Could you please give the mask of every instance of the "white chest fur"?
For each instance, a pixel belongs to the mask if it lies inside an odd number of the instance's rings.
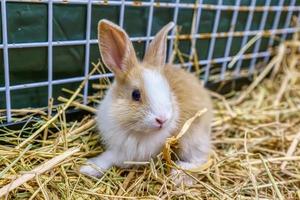
[[[161,151],[164,144],[167,138],[169,137],[176,127],[176,120],[178,117],[178,109],[173,113],[175,117],[173,122],[166,128],[150,133],[144,133],[143,131],[135,133],[129,132],[118,124],[114,119],[114,117],[110,117],[108,106],[111,106],[111,95],[109,91],[99,107],[98,112],[97,121],[99,126],[101,138],[105,145],[108,151],[114,151],[114,155],[117,155],[118,159],[114,160],[114,165],[121,166],[125,166],[124,163],[126,161],[149,161],[151,157],[155,156]]]
[[[165,142],[166,138],[170,135],[170,131],[161,131],[152,134],[142,135],[130,134],[126,134],[121,137],[120,136],[115,138],[115,140],[111,140],[107,141],[109,142],[108,146],[112,146],[113,144],[113,150],[119,157],[119,162],[114,164],[119,166],[123,166],[124,161],[149,161],[151,157],[156,156],[161,150]],[[124,134],[124,130],[123,132],[120,134]]]

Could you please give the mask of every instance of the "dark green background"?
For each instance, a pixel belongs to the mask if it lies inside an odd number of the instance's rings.
[[[7,3],[8,37],[9,43],[47,42],[47,4],[31,3]],[[13,85],[43,81],[47,81],[47,47],[38,47],[34,48],[9,49],[10,77],[10,84]],[[53,19],[53,41],[80,40],[85,40],[86,14],[86,5],[54,4]],[[53,80],[72,77],[83,76],[84,66],[85,45],[53,47]],[[47,87],[35,88],[11,91],[12,105],[13,108],[47,106]],[[130,36],[145,36],[147,27],[149,8],[128,6],[125,10],[125,14],[124,27]],[[97,24],[100,19],[105,18],[118,23],[120,6],[93,5],[92,12],[91,38],[96,40],[96,32]],[[172,20],[174,8],[154,8],[152,35],[156,33],[163,25]],[[181,33],[186,34],[190,33],[193,14],[193,9],[187,9],[181,8],[179,12],[177,25],[181,26]],[[212,31],[213,24],[216,11],[211,11],[203,10],[199,30],[200,33],[208,33]],[[221,15],[218,31],[225,32],[229,30],[233,11],[223,11]],[[197,40],[197,51],[200,59],[206,59],[208,52],[209,40]],[[226,43],[226,39],[217,39],[216,41],[213,58],[223,57]],[[248,12],[239,12],[238,19],[235,30],[242,31],[246,24]],[[66,87],[71,89],[77,88],[78,84],[70,83],[72,84],[55,85],[53,93],[55,98],[61,94],[61,88]],[[241,37],[234,37],[230,55],[235,55],[240,48],[241,42]],[[262,16],[262,12],[256,12],[253,19],[251,30],[257,30]],[[4,86],[3,52],[0,49],[0,87]],[[97,45],[91,45],[91,52],[90,61],[98,62],[99,54]],[[189,53],[190,43],[188,40],[180,41],[180,49],[185,53]],[[270,12],[267,21],[265,29],[270,29],[274,20],[275,12]],[[137,43],[136,41],[135,45],[139,57],[143,56],[144,43]],[[0,92],[0,108],[5,108],[5,97],[4,92]],[[283,27],[286,16],[284,12],[281,16],[279,28]],[[260,50],[266,50],[267,46],[267,39],[263,39]],[[204,0],[204,3],[213,4],[217,4],[218,0]],[[234,0],[224,0],[224,4],[229,5],[234,5]],[[251,0],[242,0],[242,5],[249,5]],[[264,5],[265,0],[258,0],[256,5]],[[277,5],[279,0],[272,0],[271,5]],[[175,2],[175,0],[160,0],[160,2]],[[213,68],[220,68],[221,64],[212,65]],[[248,62],[244,61],[243,66],[248,68]],[[196,2],[193,0],[182,0],[182,2]],[[289,4],[291,0],[286,0],[285,5]],[[2,34],[0,41],[2,44]]]

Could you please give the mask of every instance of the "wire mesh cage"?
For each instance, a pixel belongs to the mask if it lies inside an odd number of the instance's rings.
[[[251,75],[264,66],[272,55],[271,47],[288,38],[298,30],[291,23],[293,16],[300,16],[300,2],[295,0],[247,0],[243,1],[239,0],[149,0],[145,1],[105,0],[10,0],[1,0],[1,48],[0,93],[0,108],[6,110],[7,122],[12,120],[11,112],[14,108],[46,106],[49,99],[58,96],[61,87],[70,87],[82,80],[88,74],[91,62],[96,62],[99,57],[96,35],[96,24],[100,19],[105,18],[116,22],[128,32],[138,52],[139,57],[143,57],[143,52],[157,31],[170,20],[178,24],[178,30],[174,29],[168,36],[168,59],[187,68],[187,70],[195,71],[195,59],[201,70],[199,74],[205,83],[213,80],[222,81],[230,74],[229,78]],[[240,54],[239,52],[248,42],[256,36],[260,36],[250,48]],[[88,95],[91,91],[90,84],[86,84],[83,91],[83,100],[86,104]],[[173,56],[175,42],[183,55],[183,60]],[[111,73],[90,76],[91,81],[106,77],[112,77]],[[228,69],[228,63],[238,54],[238,59],[234,66]]]

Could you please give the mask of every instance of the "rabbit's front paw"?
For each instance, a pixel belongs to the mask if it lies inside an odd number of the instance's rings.
[[[194,179],[182,171],[183,170],[177,169],[172,169],[171,172],[171,178],[174,183],[178,186],[182,184],[186,186],[191,186],[195,184],[196,183]]]
[[[80,173],[90,176],[95,177],[101,177],[103,175],[100,171],[89,165],[85,165],[81,167],[79,171],[80,171]]]

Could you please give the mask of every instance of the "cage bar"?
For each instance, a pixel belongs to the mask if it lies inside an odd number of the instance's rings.
[[[195,52],[194,52],[196,48],[196,34],[198,33],[199,29],[201,13],[201,7],[198,7],[196,13],[194,11],[194,15],[191,30],[191,44],[189,56],[189,60],[191,61],[192,57],[193,57]],[[191,71],[192,64],[190,64],[188,67],[188,71]],[[198,0],[197,2],[198,4],[202,4],[202,0]],[[194,62],[190,62],[192,63]]]
[[[275,16],[274,22],[272,26],[273,31],[274,30],[278,28],[279,27],[279,23],[281,14],[280,10],[277,10]],[[268,48],[272,46],[274,43],[274,38],[275,34],[271,34],[273,35],[270,35],[270,38],[268,42]],[[263,61],[265,63],[267,63],[268,59],[269,61],[269,56],[266,56]],[[280,0],[279,5],[279,6],[283,6],[284,0]]]
[[[268,15],[268,11],[264,11],[263,14],[260,25],[259,26],[259,30],[264,30],[266,23],[266,22]],[[249,75],[252,75],[254,72],[255,67],[257,59],[256,58],[252,58],[250,62],[250,66]],[[260,45],[262,40],[261,39],[261,38],[257,40],[255,44],[253,52],[255,53],[259,51]],[[270,6],[271,0],[266,0],[265,4],[266,8],[269,6]]]
[[[249,13],[246,24],[245,31],[249,31],[251,27],[254,11],[255,6],[256,4],[256,0],[252,0],[254,1],[251,1],[251,6],[253,9],[254,10],[250,10]],[[236,78],[239,74],[242,63],[243,60],[241,59],[240,58],[236,65],[235,71],[234,72],[236,76]],[[242,41],[241,48],[246,45],[248,38],[249,35],[244,35]]]
[[[213,56],[214,50],[215,45],[216,37],[212,37],[210,43],[209,47],[209,51],[208,55],[207,60],[211,60]],[[221,13],[221,10],[217,10],[216,13],[215,20],[212,33],[217,33],[217,31],[219,24],[220,17]],[[205,67],[204,82],[205,84],[208,80],[210,71],[211,63],[208,63]],[[222,5],[223,0],[218,0],[218,5]]]
[[[171,32],[171,38],[169,43],[168,54],[168,62],[171,62],[173,50],[174,40],[175,40],[174,38],[176,31],[176,27],[174,27]],[[176,0],[176,7],[174,8],[173,21],[176,25],[177,23],[179,9],[179,6],[180,0]]]
[[[150,44],[150,39],[152,27],[153,14],[154,6],[154,0],[151,0],[150,2],[151,4],[149,10],[148,20],[146,38],[147,38],[146,40],[146,44],[145,48],[148,48],[149,42]]]
[[[9,65],[8,39],[7,34],[7,27],[6,0],[2,0],[1,3],[2,22],[2,28],[3,46],[3,50],[4,68],[5,88],[6,106],[6,113],[7,121],[10,122],[11,122],[11,103],[10,84]]]
[[[235,56],[230,56],[228,57],[217,58],[210,60],[199,60],[199,65],[207,65],[209,63],[214,63],[214,64],[226,62],[231,61],[234,57]],[[263,51],[265,52],[255,53],[257,54],[252,53],[248,54],[243,54],[241,57],[241,59],[245,59],[244,60],[253,58],[254,57],[259,57],[257,58],[263,57],[267,55],[270,55],[271,53],[267,51]],[[187,66],[191,63],[184,63],[183,66]]]
[[[85,53],[85,57],[84,76],[88,76],[89,72],[90,58],[90,41],[91,27],[91,23],[92,7],[91,0],[88,0],[87,11],[86,29],[86,36]],[[87,81],[84,87],[83,96],[83,100],[84,104],[87,104],[88,96],[88,88],[89,82]]]
[[[48,81],[44,81],[42,82],[30,83],[26,84],[22,84],[11,86],[8,88],[11,90],[16,90],[33,88],[46,86],[48,85]],[[68,83],[83,81],[86,78],[83,76],[81,77],[76,77],[63,79],[55,80],[52,81],[52,85],[56,85]],[[102,74],[94,75],[89,78],[89,80],[94,80],[109,77],[113,77],[113,75],[112,73],[108,73],[106,74]],[[7,89],[4,87],[0,87],[0,92],[4,91]]]
[[[290,24],[293,11],[292,12],[292,7],[295,7],[296,1],[297,0],[291,0],[289,10],[288,8],[288,12],[284,27],[287,28],[288,28]],[[282,42],[283,41],[286,39],[287,35],[287,33],[283,33],[282,37],[281,38]]]
[[[237,21],[238,11],[239,10],[234,10],[230,25],[230,28],[229,32],[232,33],[233,33],[235,29],[235,25]],[[233,37],[232,35],[228,37],[226,44],[225,50],[224,57],[228,57],[230,53]],[[227,62],[223,62],[222,65],[220,77],[221,80],[224,80],[227,66],[228,63]],[[237,0],[235,4],[235,6],[239,6],[240,4],[240,0]]]
[[[49,43],[48,48],[48,102],[52,97],[52,93],[53,89],[52,85],[53,75],[53,47],[52,43],[53,39],[53,4],[52,0],[50,0],[48,4],[48,45]]]
[[[120,14],[119,19],[119,26],[123,28],[124,24],[124,20],[125,8],[125,0],[121,0]]]

